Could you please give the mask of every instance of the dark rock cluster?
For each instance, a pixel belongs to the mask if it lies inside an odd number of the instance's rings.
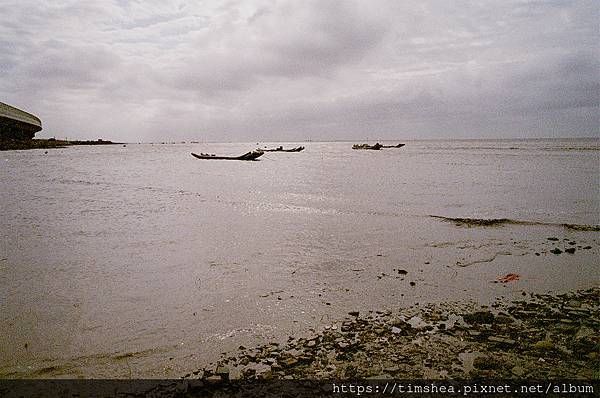
[[[246,380],[339,379],[395,378],[412,379],[455,379],[481,377],[516,379],[577,378],[586,379],[599,378],[600,360],[599,356],[600,288],[561,295],[532,295],[526,300],[508,303],[498,301],[491,305],[478,308],[472,304],[451,303],[412,307],[395,312],[389,311],[363,314],[353,311],[348,318],[327,326],[321,331],[312,335],[299,338],[290,337],[286,344],[270,343],[251,350],[241,346],[238,353],[183,377],[198,379],[211,383],[234,379]]]

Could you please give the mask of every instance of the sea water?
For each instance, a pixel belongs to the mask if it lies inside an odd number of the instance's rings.
[[[350,142],[285,143],[284,147],[302,145],[307,149],[297,153],[265,153],[257,162],[197,160],[189,152],[237,156],[259,146],[275,147],[281,143],[177,144],[137,144],[0,152],[0,377],[176,377],[203,366],[239,346],[274,341],[334,322],[352,310],[377,310],[443,300],[479,300],[529,291],[565,291],[597,285],[598,226],[600,222],[600,141],[596,139],[557,140],[467,140],[405,141],[406,147],[379,150],[353,150]],[[497,226],[459,225],[439,217],[508,220]],[[579,249],[571,257],[548,254],[553,244],[549,236]],[[490,282],[507,272],[520,273],[522,280],[506,288]]]

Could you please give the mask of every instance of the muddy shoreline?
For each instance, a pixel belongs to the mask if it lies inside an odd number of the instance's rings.
[[[537,379],[569,379],[596,380],[600,378],[600,332],[600,287],[557,295],[523,293],[523,300],[515,301],[498,300],[488,305],[478,305],[471,303],[450,303],[419,305],[393,311],[360,313],[351,311],[346,318],[333,323],[318,331],[312,330],[307,337],[290,337],[285,344],[272,343],[253,348],[239,347],[237,352],[194,372],[186,374],[182,378],[201,380],[200,383],[212,383],[230,380],[282,380],[421,379],[512,379],[516,380]]]

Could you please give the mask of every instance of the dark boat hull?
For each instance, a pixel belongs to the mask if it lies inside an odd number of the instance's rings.
[[[263,155],[263,151],[252,151],[240,156],[235,157],[223,156],[219,156],[207,154],[199,154],[191,153],[191,155],[199,159],[210,160],[254,160]]]
[[[378,143],[374,144],[376,145],[362,144],[357,144],[353,145],[353,149],[377,150],[379,150],[383,148],[400,148],[404,146],[406,144],[388,145],[382,145]]]
[[[273,149],[261,149],[261,151],[266,152],[299,152],[305,149],[305,147],[301,146],[299,147],[288,149],[283,149],[282,147]]]
[[[372,145],[364,144],[357,144],[353,145],[352,149],[374,150],[380,150],[383,146],[377,143],[377,144],[370,146]]]

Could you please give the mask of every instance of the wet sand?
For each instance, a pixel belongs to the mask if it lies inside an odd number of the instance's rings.
[[[301,338],[290,337],[289,341],[282,345],[274,343],[252,348],[241,347],[235,356],[224,357],[221,361],[184,376],[212,382],[230,379],[319,379],[323,380],[380,379],[470,379],[477,378],[530,380],[575,379],[591,380],[599,378],[600,360],[598,346],[600,339],[598,328],[600,321],[600,288],[559,295],[534,295],[515,302],[497,301],[489,306],[461,303],[450,303],[412,307],[396,311],[374,312],[365,314],[353,313],[345,319],[330,325],[323,330]]]
[[[452,243],[434,245],[439,255],[423,262],[423,267],[442,261],[451,264],[448,284],[458,283],[447,300],[427,300],[407,306],[385,305],[377,309],[366,310],[358,305],[346,315],[312,328],[307,328],[289,336],[287,340],[275,339],[267,344],[239,347],[222,355],[218,360],[182,376],[186,378],[215,382],[226,380],[281,379],[435,379],[493,378],[514,379],[598,379],[600,363],[600,290],[596,263],[599,247],[596,227],[576,228],[569,226],[524,226],[516,222],[517,228],[527,228],[528,241],[511,238],[490,247],[476,242]],[[369,278],[382,284],[388,292],[396,290],[399,296],[415,294],[419,285],[428,285],[427,273],[410,266],[410,271],[400,268],[367,274]],[[481,222],[462,219],[453,221],[458,228],[474,228],[485,234],[506,233],[504,225],[510,222]],[[467,288],[469,269],[474,290],[480,292],[461,300],[457,287]],[[272,292],[274,296],[281,300],[285,292]]]

